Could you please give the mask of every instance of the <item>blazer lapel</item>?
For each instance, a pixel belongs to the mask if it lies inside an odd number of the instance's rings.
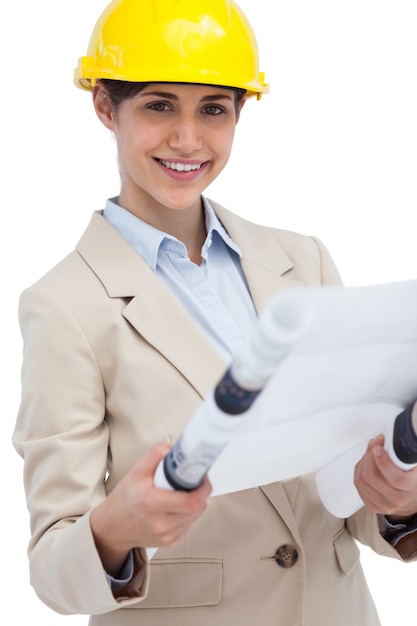
[[[154,274],[144,285],[140,293],[136,295],[126,307],[123,312],[124,317],[137,329],[139,333],[157,349],[183,374],[203,398],[209,393],[226,369],[226,363],[205,336],[198,325],[173,295]]]
[[[302,286],[301,282],[286,277],[285,274],[294,267],[293,263],[278,243],[276,238],[272,234],[272,230],[256,225],[235,215],[216,203],[210,200],[214,210],[230,236],[241,249],[243,253],[242,268],[247,279],[252,298],[258,313],[262,312],[277,291],[296,286]]]
[[[77,246],[77,250],[100,280],[111,298],[124,298],[127,304],[121,313],[137,331],[143,337],[159,351],[182,373],[201,396],[205,397],[226,369],[225,362],[208,340],[198,325],[168,289],[143,260],[112,226],[99,213],[95,212],[92,217],[90,224]]]
[[[282,482],[275,482],[267,485],[260,486],[260,488],[284,522],[291,531],[295,540],[301,547],[302,541],[291,503],[283,486]],[[299,476],[291,481],[293,489],[297,489],[300,480]]]

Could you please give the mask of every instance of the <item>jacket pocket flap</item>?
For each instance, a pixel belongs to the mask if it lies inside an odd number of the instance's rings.
[[[188,558],[186,559],[155,559],[151,561],[150,587],[147,597],[133,608],[157,608],[201,606],[218,604],[221,598],[222,582],[222,558]]]

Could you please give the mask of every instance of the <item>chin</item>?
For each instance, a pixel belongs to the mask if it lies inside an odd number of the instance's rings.
[[[175,211],[188,210],[200,205],[201,205],[201,194],[204,192],[202,191],[196,195],[193,194],[192,196],[184,195],[174,198],[170,194],[169,198],[166,198],[166,202],[162,201],[161,204],[167,208]]]

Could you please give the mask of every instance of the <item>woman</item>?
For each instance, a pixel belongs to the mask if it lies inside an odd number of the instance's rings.
[[[25,483],[33,536],[29,547],[32,584],[43,601],[57,612],[91,614],[90,623],[97,626],[232,624],[377,625],[378,619],[363,577],[354,537],[386,555],[408,559],[416,552],[398,553],[381,512],[410,518],[416,510],[416,472],[398,496],[398,474],[384,454],[380,441],[371,442],[367,453],[358,466],[356,482],[366,506],[348,521],[334,518],[321,506],[312,475],[210,499],[209,480],[190,493],[156,489],[153,480],[155,469],[251,331],[259,314],[277,290],[294,286],[338,283],[341,279],[328,253],[317,239],[251,224],[201,195],[228,162],[237,122],[247,99],[264,94],[268,88],[259,69],[256,43],[251,27],[235,3],[227,0],[115,0],[105,9],[92,34],[87,57],[82,58],[75,73],[76,85],[91,91],[98,119],[114,134],[117,144],[121,185],[118,197],[107,201],[103,212],[95,213],[76,250],[21,295],[20,320],[25,347],[22,377],[22,400],[13,442],[25,461]],[[146,547],[160,548],[149,564]]]

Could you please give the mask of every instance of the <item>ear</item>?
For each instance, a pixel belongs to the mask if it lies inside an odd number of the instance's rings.
[[[114,106],[107,91],[102,84],[98,83],[93,87],[92,97],[95,110],[98,117],[104,126],[110,130],[114,130],[116,123],[116,116]]]

